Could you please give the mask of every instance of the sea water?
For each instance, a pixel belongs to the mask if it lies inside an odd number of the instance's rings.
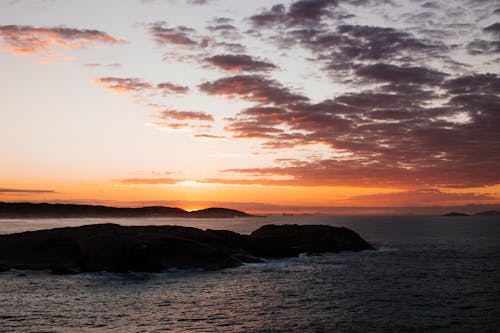
[[[235,219],[86,219],[0,220],[0,233],[7,233],[95,223],[117,223],[125,225],[179,225],[231,230],[248,234],[262,225],[272,223],[325,224],[351,228],[376,247],[377,251],[347,252],[334,254],[308,255],[215,271],[173,270],[156,274],[132,273],[123,275],[104,273],[83,274],[68,276],[54,276],[46,272],[30,272],[12,271],[0,274],[0,332],[364,332],[500,332],[500,218],[493,217],[346,216],[277,216]]]

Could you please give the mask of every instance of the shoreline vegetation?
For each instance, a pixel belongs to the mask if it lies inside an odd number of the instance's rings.
[[[25,232],[13,234],[0,235],[0,272],[12,269],[29,270],[49,270],[54,274],[73,274],[104,271],[115,273],[142,272],[159,272],[174,268],[183,269],[200,268],[206,270],[214,270],[239,266],[245,263],[261,262],[266,258],[283,258],[297,256],[302,253],[316,253],[370,250],[375,249],[354,231],[343,227],[335,227],[324,225],[266,225],[247,235],[225,230],[202,230],[197,228],[176,226],[124,226],[108,223]]]
[[[248,214],[242,211],[232,209],[215,207],[192,211],[188,211],[178,208],[159,206],[150,206],[133,208],[127,207],[113,207],[98,205],[62,204],[38,203],[12,203],[0,202],[0,219],[13,218],[34,218],[38,219],[43,218],[126,218],[149,217],[164,217],[187,218],[225,218],[248,217],[256,217],[256,215]]]

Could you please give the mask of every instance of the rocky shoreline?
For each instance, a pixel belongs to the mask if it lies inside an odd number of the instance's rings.
[[[265,225],[248,236],[225,230],[203,230],[189,227],[173,226],[123,226],[115,224],[97,224],[78,227],[71,227],[4,235],[0,235],[0,270],[18,269],[35,270],[50,270],[54,274],[71,274],[104,271],[117,273],[138,272],[158,272],[173,268],[198,268],[213,270],[238,266],[244,263],[259,262],[264,258],[281,258],[297,256],[301,253],[318,253],[374,249],[355,232],[345,228],[340,228],[323,225]]]

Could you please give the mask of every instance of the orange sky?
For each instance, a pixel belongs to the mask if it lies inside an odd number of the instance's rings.
[[[404,1],[397,6],[388,2],[287,0],[280,5],[263,0],[235,3],[228,0],[202,1],[121,1],[73,3],[21,0],[0,2],[0,73],[0,201],[60,202],[105,204],[114,206],[171,205],[191,210],[215,205],[261,213],[301,212],[340,213],[425,213],[452,209],[475,210],[500,207],[500,117],[500,90],[499,63],[500,17],[494,1],[485,1],[460,5],[444,3],[431,10],[420,2]],[[118,12],[129,13],[120,20],[109,20]]]

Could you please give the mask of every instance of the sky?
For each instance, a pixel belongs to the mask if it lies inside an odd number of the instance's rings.
[[[102,204],[114,206],[167,205],[193,210],[217,205],[257,213],[417,214],[444,213],[453,208],[468,212],[500,208],[500,1],[485,0],[294,0],[290,1],[244,0],[0,0],[0,201]]]

